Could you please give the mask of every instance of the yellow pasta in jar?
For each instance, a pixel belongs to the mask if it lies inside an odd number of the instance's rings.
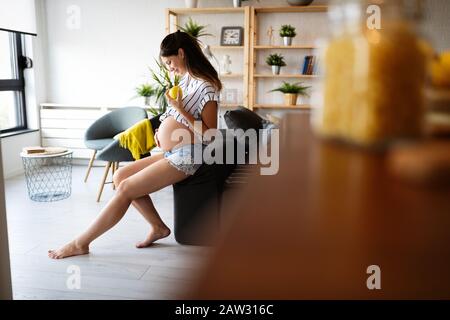
[[[384,144],[398,138],[417,136],[421,134],[424,115],[424,88],[426,76],[427,55],[421,42],[407,22],[399,20],[385,23],[382,30],[371,30],[361,28],[361,32],[343,33],[330,41],[323,54],[324,66],[323,100],[319,119],[316,123],[316,129],[321,135],[339,138],[359,145],[370,146]]]

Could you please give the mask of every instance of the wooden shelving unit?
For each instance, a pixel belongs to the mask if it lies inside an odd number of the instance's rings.
[[[243,23],[244,29],[244,46],[228,46],[212,45],[210,47],[213,52],[224,51],[243,51],[243,73],[221,74],[220,77],[223,80],[231,80],[242,79],[243,85],[243,99],[242,103],[232,104],[221,104],[221,107],[228,108],[236,107],[242,105],[250,109],[295,109],[308,110],[312,107],[308,105],[288,106],[280,104],[268,104],[258,103],[257,98],[257,81],[261,79],[314,79],[319,77],[315,75],[289,74],[272,75],[268,74],[256,73],[257,53],[264,50],[286,50],[290,51],[301,50],[313,50],[317,48],[311,44],[286,46],[274,45],[260,45],[258,41],[258,14],[285,13],[298,13],[327,12],[328,6],[297,6],[275,7],[256,7],[247,6],[238,8],[231,7],[221,8],[172,8],[166,9],[166,33],[170,33],[176,31],[179,23],[178,18],[182,15],[188,15],[209,14],[213,15],[222,14],[242,14],[244,19]]]
[[[233,104],[221,103],[220,106],[226,108],[241,106],[249,107],[249,94],[248,90],[249,76],[249,61],[250,31],[250,7],[242,7],[236,8],[232,7],[222,8],[176,8],[166,9],[166,34],[176,31],[178,28],[178,17],[182,15],[209,14],[239,14],[243,15],[244,39],[244,46],[228,46],[214,45],[209,47],[213,52],[224,51],[241,51],[243,58],[243,68],[242,73],[220,74],[219,76],[222,80],[233,79],[231,80],[241,79],[243,86],[243,101]]]
[[[282,104],[256,104],[252,107],[254,107],[254,109],[286,109],[305,110],[311,110],[311,105],[305,104],[297,105],[293,106],[289,106]]]
[[[261,79],[313,79],[320,78],[316,75],[290,74],[283,74],[277,75],[256,73],[257,59],[257,52],[264,50],[287,50],[291,51],[298,50],[313,50],[317,47],[311,44],[286,46],[274,45],[260,45],[258,37],[258,14],[287,13],[307,13],[328,12],[328,6],[292,6],[290,7],[260,7],[262,8],[253,7],[251,10],[250,22],[251,26],[250,41],[250,56],[249,85],[249,101],[250,109],[285,109],[310,110],[312,106],[303,104],[295,106],[289,106],[281,104],[269,104],[259,103],[257,100],[257,81]]]
[[[248,7],[241,7],[237,8],[231,7],[210,7],[206,8],[172,8],[166,9],[167,13],[171,15],[177,16],[178,15],[185,15],[206,14],[217,14],[240,13],[244,13],[247,8],[250,8]]]
[[[328,6],[320,5],[314,6],[308,5],[310,6],[297,6],[275,7],[256,7],[252,8],[254,9],[256,13],[290,13],[311,12],[327,12],[328,10]]]
[[[236,108],[240,106],[240,104],[221,104],[221,107],[224,108]]]
[[[241,50],[245,48],[244,46],[210,46],[211,50]]]
[[[222,74],[218,76],[221,78],[240,78],[245,76],[242,74]]]
[[[257,78],[298,78],[314,79],[319,77],[316,75],[311,75],[293,74],[282,74],[278,75],[268,74],[255,74],[254,77]]]
[[[274,50],[272,49],[280,50],[307,49],[316,49],[316,47],[311,45],[305,46],[298,45],[284,46],[269,46],[259,45],[255,45],[253,48],[253,49],[258,50]]]

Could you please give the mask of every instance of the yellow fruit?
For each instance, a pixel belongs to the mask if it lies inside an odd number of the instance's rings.
[[[450,87],[450,53],[448,52],[443,54],[437,59],[432,62],[431,67],[431,72],[434,85],[440,87]]]
[[[182,96],[182,92],[181,87],[177,86],[172,87],[169,91],[169,95],[171,98],[176,100],[178,96],[178,93],[181,97]]]

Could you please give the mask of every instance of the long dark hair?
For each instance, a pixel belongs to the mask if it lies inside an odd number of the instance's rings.
[[[180,48],[184,50],[187,70],[192,76],[206,81],[210,83],[219,91],[222,89],[222,84],[215,69],[203,53],[197,40],[185,32],[177,31],[166,36],[163,40],[160,47],[160,57],[167,57],[177,55]]]

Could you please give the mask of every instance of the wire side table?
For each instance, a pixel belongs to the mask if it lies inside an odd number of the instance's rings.
[[[28,154],[21,152],[21,156],[24,168],[28,193],[31,200],[39,202],[48,202],[62,200],[67,198],[71,195],[72,175],[72,151],[66,151],[61,153],[45,154]]]

